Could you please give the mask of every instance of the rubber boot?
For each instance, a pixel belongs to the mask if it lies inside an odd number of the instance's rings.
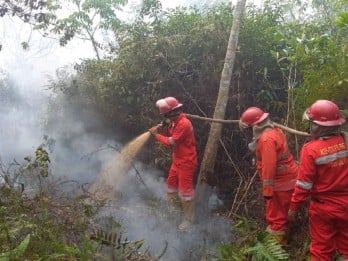
[[[178,194],[179,193],[167,193],[167,201],[168,211],[170,215],[175,216],[181,211],[181,205],[180,200]]]
[[[290,229],[289,229],[285,231],[285,233],[282,238],[280,242],[280,245],[286,247],[284,246],[288,246],[290,239]]]
[[[288,234],[286,233],[284,234],[270,234],[270,237],[274,238],[280,245],[284,247],[288,245]]]
[[[182,201],[183,213],[183,221],[178,227],[179,230],[182,231],[187,230],[194,222],[195,216],[194,205],[194,201],[192,200],[190,201]]]
[[[288,236],[289,235],[286,234],[282,235],[282,236],[279,242],[281,246],[285,247],[286,246],[288,245]]]

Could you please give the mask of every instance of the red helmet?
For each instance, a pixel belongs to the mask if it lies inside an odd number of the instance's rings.
[[[303,118],[311,121],[321,126],[337,126],[341,125],[345,122],[345,118],[342,117],[340,113],[339,109],[337,105],[331,101],[327,100],[318,100],[312,104],[305,112],[303,116],[305,117]]]
[[[254,126],[259,123],[266,119],[268,117],[269,113],[265,113],[264,111],[257,107],[250,107],[242,113],[240,120],[240,125],[242,128],[246,128]]]
[[[157,108],[158,107],[161,114],[165,114],[169,112],[179,108],[183,106],[183,104],[179,103],[177,99],[173,97],[166,97],[166,98],[158,100],[156,103]]]

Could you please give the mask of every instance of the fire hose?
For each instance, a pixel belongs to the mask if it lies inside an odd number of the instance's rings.
[[[195,119],[213,122],[219,123],[230,124],[234,124],[239,123],[239,120],[230,120],[216,119],[198,116],[197,115],[187,114],[185,113],[186,116],[190,118]],[[283,129],[283,130],[293,134],[302,136],[309,137],[310,135],[309,133],[296,130],[283,125],[278,123],[272,122],[276,127]]]

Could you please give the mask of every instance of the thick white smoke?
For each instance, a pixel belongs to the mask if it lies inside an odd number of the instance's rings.
[[[29,50],[22,50],[20,43],[28,35],[10,35],[14,32],[21,32],[21,27],[16,30],[4,30],[1,40],[4,49],[0,53],[0,67],[2,71],[2,79],[6,79],[6,86],[0,90],[0,123],[0,156],[4,165],[8,164],[15,159],[19,162],[23,162],[24,156],[33,155],[36,148],[44,142],[44,134],[48,136],[53,142],[50,155],[51,161],[52,174],[70,180],[75,180],[82,184],[93,182],[103,166],[114,157],[117,148],[121,149],[121,144],[113,130],[104,129],[97,116],[92,112],[81,111],[75,107],[70,107],[68,102],[62,100],[60,104],[52,110],[51,98],[53,94],[47,89],[47,75],[54,77],[55,70],[61,66],[76,62],[85,57],[93,57],[93,51],[77,52],[82,49],[90,50],[89,44],[85,42],[86,49],[80,43],[79,48],[71,50],[69,46],[60,49],[50,41],[46,42],[38,38],[39,46],[32,45]],[[106,207],[103,213],[122,220],[125,227],[127,237],[131,240],[145,239],[144,244],[154,256],[159,255],[167,244],[162,260],[200,260],[200,254],[209,252],[217,243],[226,242],[230,239],[230,224],[227,220],[214,216],[195,225],[192,230],[186,233],[178,232],[176,226],[181,220],[180,216],[168,217],[164,212],[166,208],[165,197],[165,186],[164,174],[136,161],[131,167],[124,182],[120,188],[120,198],[117,206]],[[97,126],[98,132],[87,132],[86,123]],[[3,25],[3,28],[15,28],[17,23]],[[48,129],[46,123],[48,115],[52,120]],[[33,33],[31,43],[35,43]]]
[[[25,156],[31,155],[35,150],[43,141],[44,135],[48,135],[52,139],[60,138],[66,134],[79,133],[80,139],[84,139],[86,135],[83,129],[83,123],[78,121],[80,115],[72,115],[72,119],[66,119],[64,128],[57,129],[48,134],[45,130],[45,126],[47,117],[55,117],[55,115],[47,115],[50,110],[50,102],[49,98],[52,94],[47,88],[48,76],[54,77],[56,70],[61,66],[78,62],[79,58],[87,57],[91,57],[92,51],[82,53],[77,51],[82,49],[76,49],[72,50],[73,45],[62,48],[58,47],[56,42],[52,40],[44,39],[38,34],[31,31],[29,26],[23,24],[13,18],[14,20],[5,17],[0,24],[3,33],[0,39],[3,46],[0,52],[0,67],[2,75],[1,106],[0,113],[1,126],[0,137],[1,142],[0,155],[4,164],[8,164],[14,159],[21,162]],[[72,158],[79,156],[66,153],[61,153],[64,149],[58,140],[55,150],[56,157],[61,154],[60,158]],[[85,144],[80,150],[81,154],[95,149],[96,144],[91,144],[91,142],[85,142],[91,146],[87,149]],[[23,49],[21,43],[30,39],[28,49]],[[85,143],[76,142],[75,149]],[[57,126],[63,127],[62,122],[57,122]],[[60,119],[57,110],[57,121]],[[96,142],[92,137],[90,140]]]

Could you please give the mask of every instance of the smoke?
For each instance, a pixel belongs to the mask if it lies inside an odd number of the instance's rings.
[[[44,143],[50,148],[51,170],[54,177],[76,181],[80,184],[91,183],[95,180],[103,167],[114,158],[117,151],[122,149],[123,141],[119,141],[114,129],[105,129],[95,112],[74,106],[66,100],[57,98],[47,87],[47,75],[53,77],[57,68],[77,60],[81,57],[93,56],[93,52],[78,53],[75,49],[74,54],[64,55],[70,49],[65,47],[64,51],[56,48],[50,41],[45,45],[40,44],[38,48],[47,47],[46,51],[37,51],[33,47],[29,50],[25,51],[17,44],[21,42],[21,36],[7,36],[7,41],[1,40],[4,45],[3,49],[0,53],[1,59],[0,100],[1,104],[0,115],[0,158],[4,165],[10,164],[14,159],[19,162],[23,162],[24,156],[33,155],[36,148]],[[135,161],[131,166],[122,183],[118,188],[120,196],[116,205],[107,206],[100,214],[120,219],[125,228],[127,238],[131,240],[145,239],[144,247],[148,248],[153,256],[159,256],[165,248],[162,260],[201,260],[201,256],[205,255],[208,259],[214,255],[215,246],[219,243],[229,241],[231,236],[230,230],[231,224],[228,220],[217,216],[212,216],[195,224],[189,232],[178,232],[177,225],[182,219],[180,212],[175,216],[168,216],[166,210],[165,193],[166,187],[164,173]],[[13,23],[10,27],[7,23],[6,28],[15,28]],[[84,49],[79,46],[78,50]],[[10,37],[14,42],[10,42]]]
[[[64,166],[70,166],[72,170],[58,171],[70,177],[77,177],[82,176],[80,171],[77,171],[77,165],[85,166],[89,164],[81,164],[81,158],[84,154],[95,150],[96,146],[101,146],[105,139],[90,137],[88,133],[84,131],[85,127],[77,111],[68,107],[62,102],[55,112],[51,109],[53,94],[47,88],[48,76],[54,77],[56,71],[59,67],[77,62],[80,58],[92,56],[92,52],[80,52],[81,48],[75,48],[74,44],[60,49],[56,41],[45,39],[40,35],[31,31],[30,27],[14,19],[4,17],[1,21],[0,26],[3,30],[0,40],[4,46],[0,53],[0,68],[1,72],[0,85],[0,95],[1,103],[0,116],[1,124],[0,137],[1,143],[0,154],[3,164],[8,165],[14,160],[21,162],[25,156],[31,155],[44,141],[44,135],[56,144],[52,148],[51,162],[54,168],[59,168],[58,164]],[[71,144],[62,144],[75,135],[79,135],[79,139],[71,139]],[[29,40],[29,49],[23,49],[21,43]],[[49,117],[53,123],[47,131],[47,121]],[[63,115],[72,115],[68,119],[66,116],[63,123],[62,119]],[[75,164],[65,164],[65,162],[71,162],[75,160]],[[89,50],[87,46],[84,50]]]
[[[26,81],[18,81],[18,79],[23,79],[18,70],[12,70],[5,86],[1,86],[1,109],[0,113],[1,127],[0,137],[1,143],[1,157],[5,162],[18,157],[22,157],[26,154],[32,152],[34,144],[39,144],[41,135],[40,130],[38,127],[40,124],[38,115],[39,111],[37,104],[41,104],[44,98],[43,94],[34,89],[31,92],[27,87],[32,84],[32,79],[26,79]],[[21,65],[21,69],[31,71],[30,69]]]
[[[216,248],[218,244],[230,242],[232,238],[230,231],[232,225],[231,221],[220,216],[212,215],[208,215],[206,219],[198,218],[198,222],[191,227],[188,231],[183,232],[178,230],[177,226],[182,220],[182,214],[179,209],[174,215],[169,215],[165,199],[166,185],[162,173],[141,164],[137,163],[130,169],[123,182],[123,186],[119,189],[119,198],[116,207],[112,204],[105,208],[101,215],[104,216],[111,216],[121,221],[126,230],[126,235],[128,239],[137,240],[145,239],[144,248],[148,249],[153,257],[157,257],[163,254],[161,260],[212,260],[216,255]]]

